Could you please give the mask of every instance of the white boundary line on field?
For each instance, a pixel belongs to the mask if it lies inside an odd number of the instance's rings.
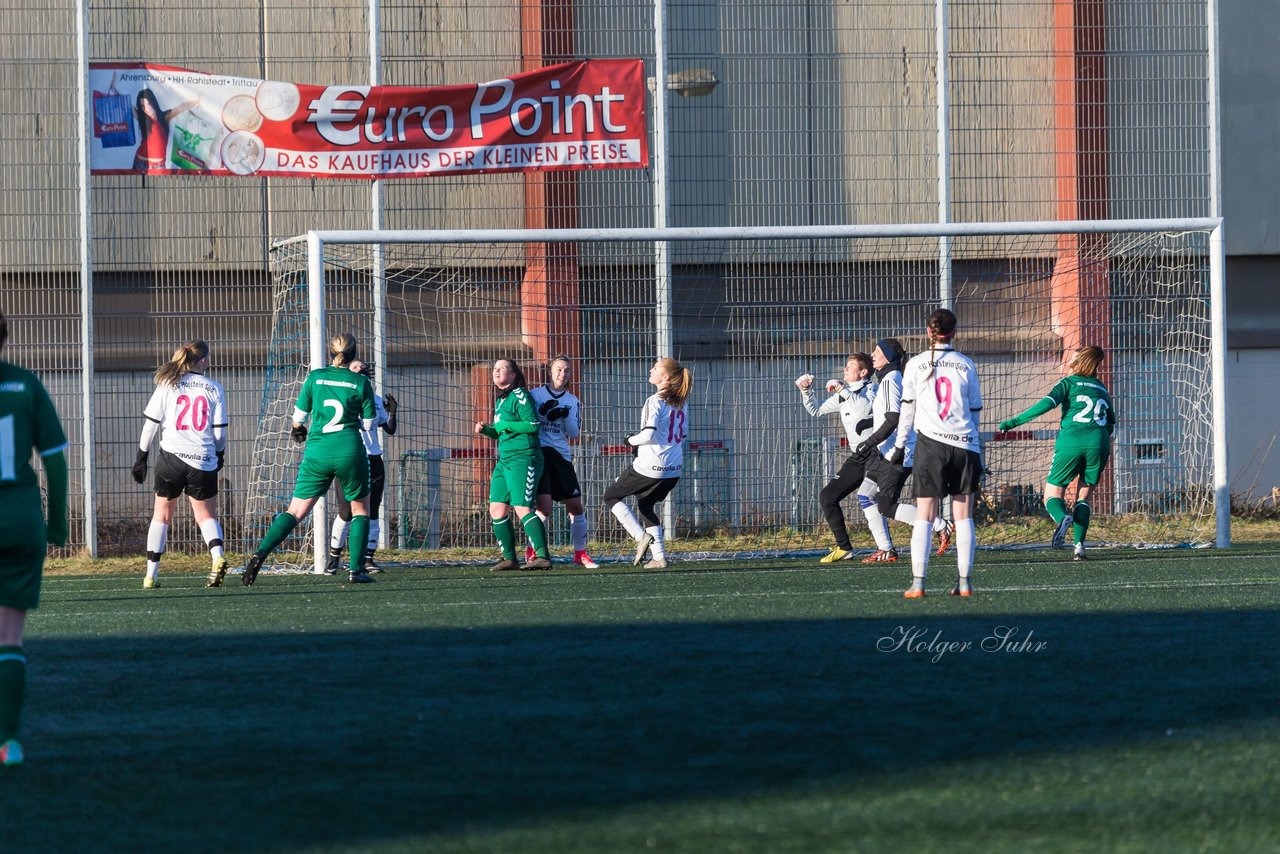
[[[844,595],[853,596],[881,595],[900,596],[903,586],[890,588],[870,589],[851,587],[832,589],[793,591],[787,590],[705,592],[601,596],[435,601],[429,607],[446,609],[476,607],[498,607],[573,603],[648,602],[691,600],[753,599]],[[1033,592],[1050,593],[1144,589],[1226,588],[1272,587],[1280,585],[1280,578],[1243,581],[1218,581],[1210,580],[1187,582],[1161,581],[1124,581],[1098,583],[997,586],[993,587],[975,586],[975,595]],[[275,603],[272,611],[276,613],[316,609],[312,602]],[[382,601],[379,608],[423,608],[423,602]],[[113,611],[113,615],[157,613],[156,602],[136,610],[120,609]],[[101,612],[58,611],[57,618],[69,618],[91,616]],[[327,608],[331,614],[343,608],[330,603]],[[946,596],[941,587],[936,587],[934,597]],[[943,587],[950,586],[950,574]],[[655,579],[662,575],[642,576]]]

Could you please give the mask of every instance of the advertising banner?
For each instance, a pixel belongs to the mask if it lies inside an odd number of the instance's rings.
[[[212,74],[153,64],[92,64],[89,84],[95,95],[91,170],[93,174],[200,174],[364,179],[425,177],[449,174],[647,167],[648,161],[643,64],[640,59],[578,60],[477,84],[435,87],[312,85]]]

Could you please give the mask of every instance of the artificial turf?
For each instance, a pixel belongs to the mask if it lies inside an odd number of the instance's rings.
[[[621,567],[494,576],[477,568],[390,569],[373,585],[351,586],[339,578],[263,574],[254,588],[203,589],[203,575],[165,575],[163,588],[143,592],[136,574],[48,577],[42,606],[28,621],[29,676],[24,766],[0,770],[0,849],[8,851],[944,851],[1280,850],[1280,820],[1272,802],[1280,784],[1280,685],[1273,645],[1280,622],[1280,549],[1239,545],[1227,551],[1097,552],[1081,565],[1050,552],[980,554],[973,599],[947,597],[955,559],[934,560],[928,599],[904,601],[908,564],[820,567],[810,561],[679,564],[655,573]]]

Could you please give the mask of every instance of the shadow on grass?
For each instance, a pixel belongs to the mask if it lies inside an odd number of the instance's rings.
[[[1280,703],[1280,690],[1267,662],[1280,613],[1260,611],[933,618],[912,627],[897,618],[508,628],[95,640],[42,639],[32,644],[27,766],[0,775],[7,850],[267,850],[377,846],[420,835],[517,826],[567,812],[751,795],[773,787],[874,779],[877,775],[982,757],[1129,743],[1181,729],[1267,718]],[[983,651],[1000,626],[1017,626],[1013,641],[1046,646]],[[896,647],[900,627],[922,646],[935,639],[933,650]],[[939,642],[970,645],[936,657]]]

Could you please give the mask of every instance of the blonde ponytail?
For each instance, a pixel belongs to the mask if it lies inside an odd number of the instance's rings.
[[[669,380],[668,385],[661,393],[662,399],[672,406],[679,407],[683,405],[691,392],[693,380],[691,372],[685,368],[675,359],[670,357],[665,357],[658,360],[658,364]]]
[[[335,335],[329,340],[329,351],[331,359],[331,365],[337,367],[343,367],[347,366],[356,359],[357,349],[357,342],[354,336],[348,332],[343,332]]]
[[[179,380],[186,374],[195,370],[201,361],[209,355],[209,345],[201,339],[194,339],[178,346],[170,360],[158,368],[154,376],[156,385],[167,385],[176,386]]]

